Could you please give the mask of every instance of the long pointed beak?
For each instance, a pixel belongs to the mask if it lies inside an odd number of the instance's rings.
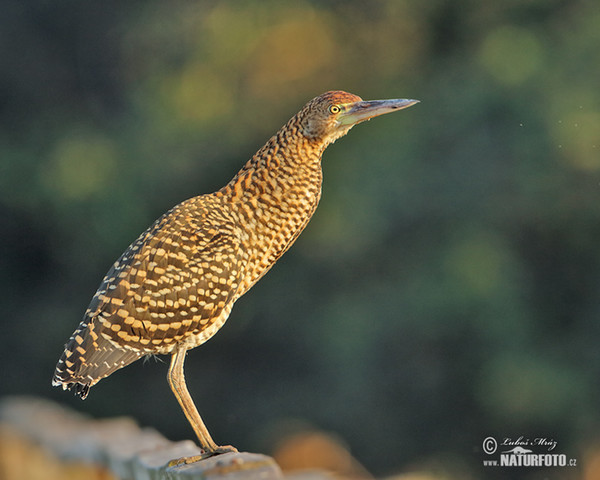
[[[384,100],[361,101],[344,105],[347,109],[339,114],[338,121],[341,125],[354,125],[374,117],[406,108],[420,102],[418,100],[410,99],[388,99]]]

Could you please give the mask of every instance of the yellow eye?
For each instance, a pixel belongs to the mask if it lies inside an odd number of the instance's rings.
[[[336,105],[333,105],[329,107],[329,112],[333,114],[337,114],[341,112],[341,108],[340,107]]]

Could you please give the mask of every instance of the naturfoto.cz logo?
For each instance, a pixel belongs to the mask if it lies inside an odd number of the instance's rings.
[[[554,452],[557,446],[557,442],[553,439],[544,437],[529,438],[522,436],[515,439],[508,437],[503,437],[499,443],[495,437],[488,436],[484,439],[482,445],[483,450],[488,456],[483,462],[484,466],[497,467],[576,467],[578,461],[574,458],[567,458],[567,454]],[[498,454],[498,457],[493,459],[489,457]]]

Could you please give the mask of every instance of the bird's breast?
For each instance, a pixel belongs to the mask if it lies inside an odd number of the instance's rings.
[[[255,194],[248,194],[243,200],[236,205],[244,242],[248,247],[248,262],[245,279],[242,283],[241,293],[245,292],[265,274],[281,255],[285,253],[301,233],[314,213],[320,199],[321,191],[321,177],[318,173],[310,178],[301,180],[297,178],[285,184],[275,183],[274,187]]]

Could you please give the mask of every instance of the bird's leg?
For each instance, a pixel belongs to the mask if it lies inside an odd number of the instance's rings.
[[[200,447],[204,451],[203,455],[178,460],[171,462],[176,464],[185,463],[189,463],[218,454],[230,452],[237,452],[237,448],[230,446],[220,446],[216,445],[208,431],[188,391],[185,380],[183,366],[186,353],[186,347],[179,346],[173,353],[167,377],[170,386],[184,413],[195,432],[200,443]]]

